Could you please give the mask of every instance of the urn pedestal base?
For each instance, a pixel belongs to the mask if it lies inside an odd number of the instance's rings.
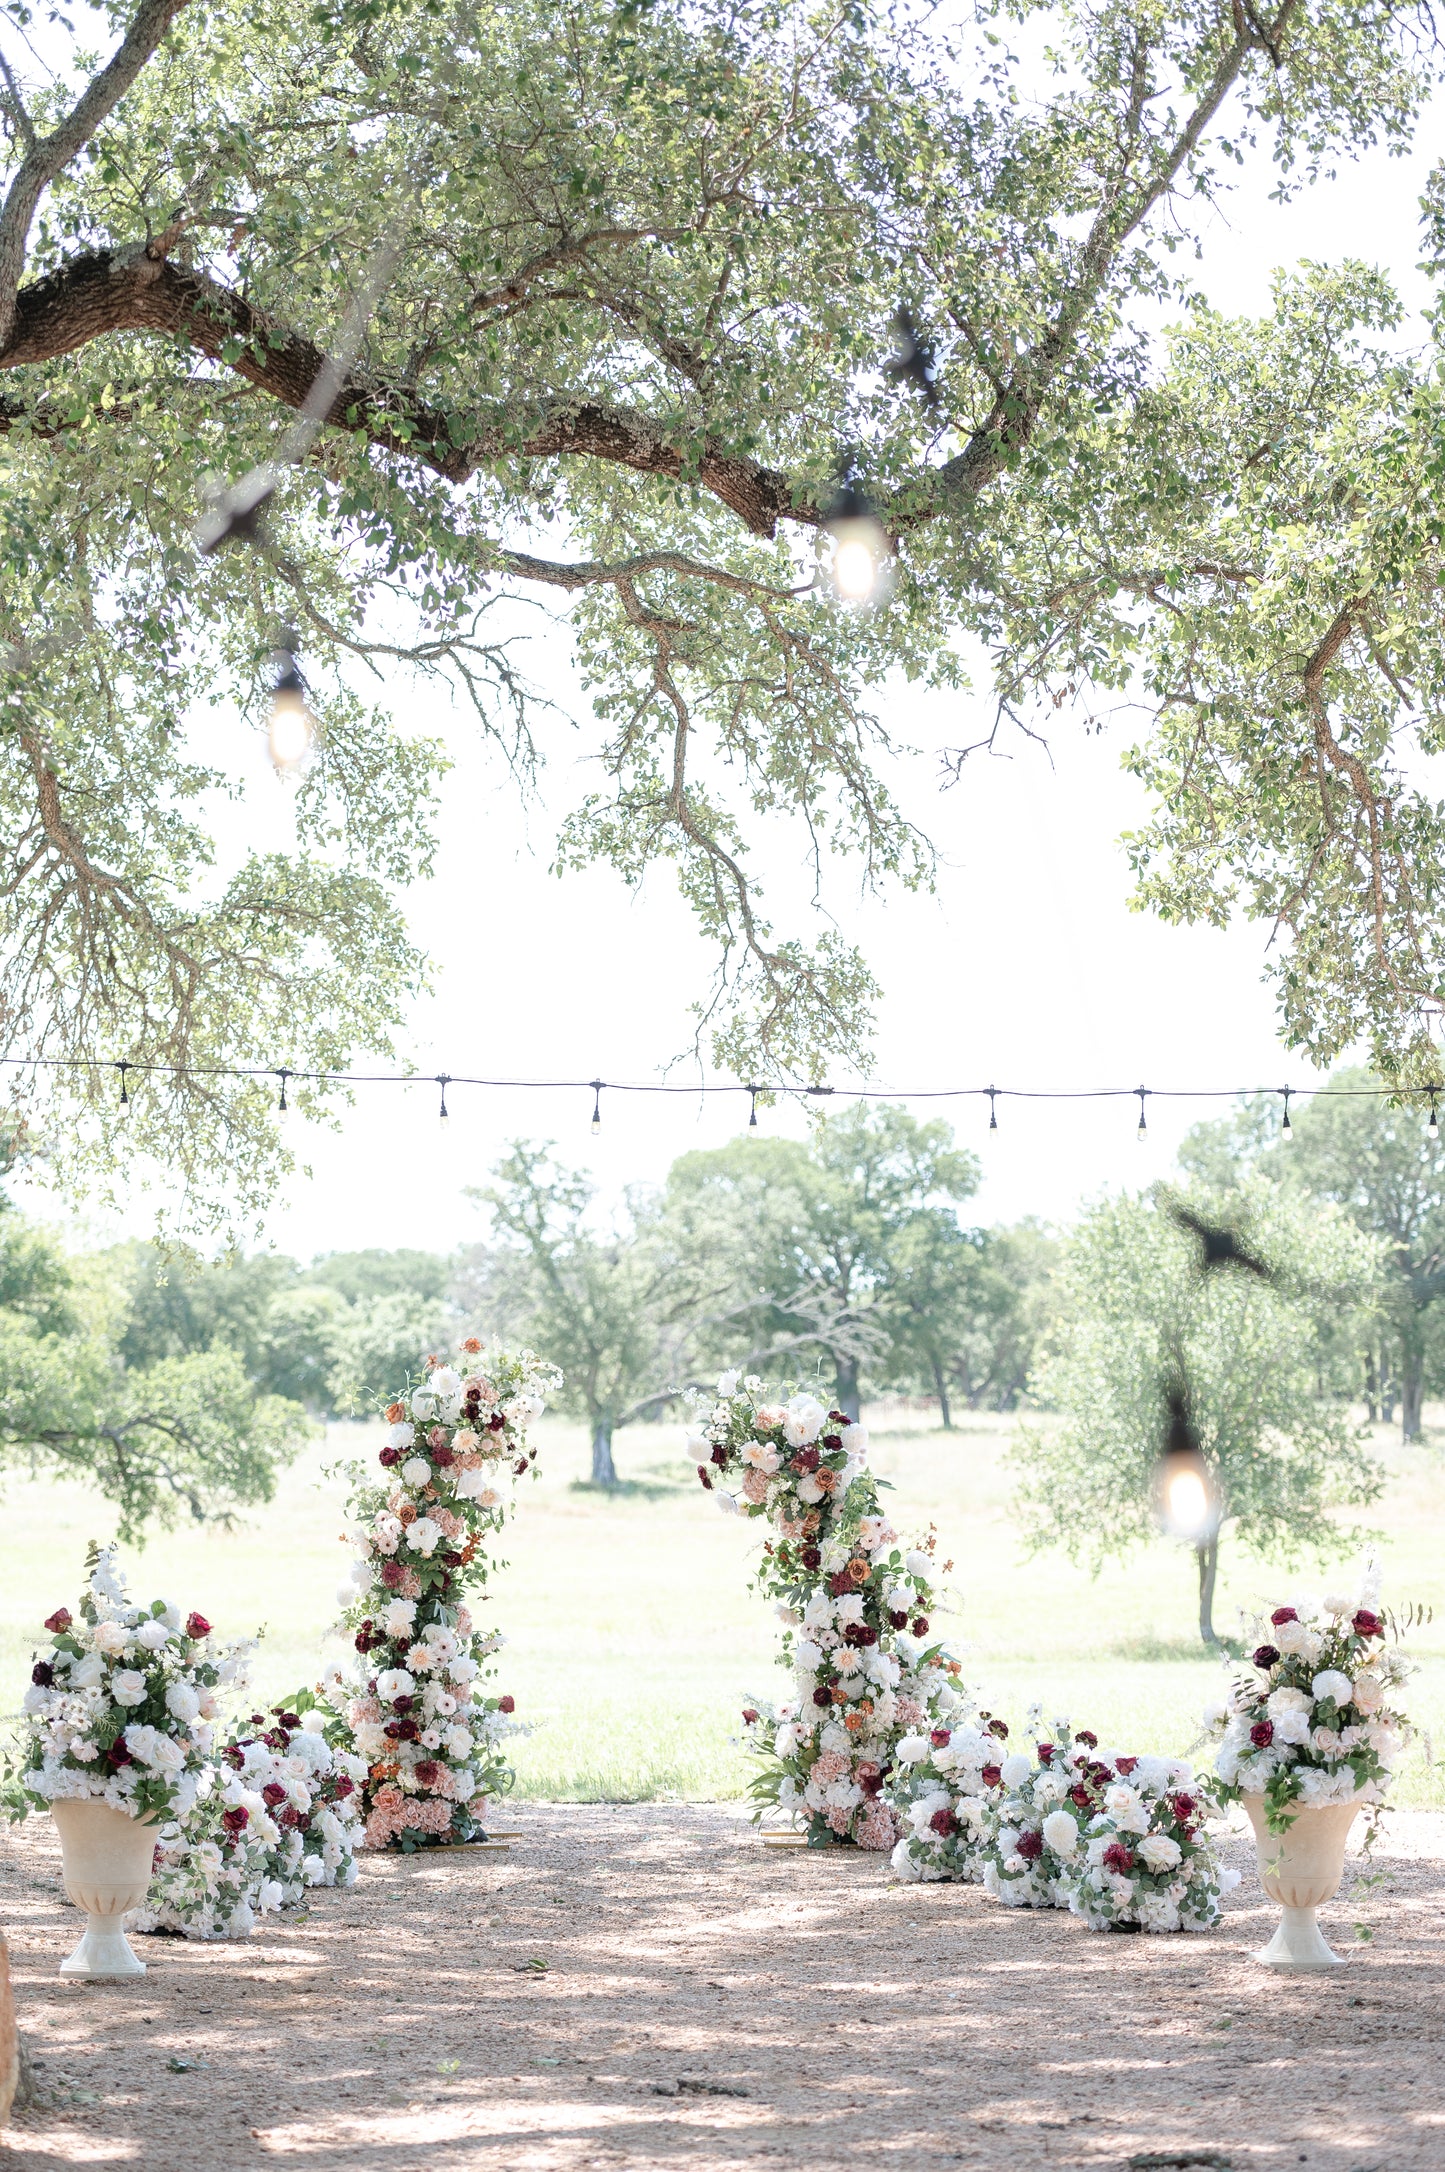
[[[142,1976],[147,1966],[132,1951],[122,1927],[122,1917],[143,1902],[151,1877],[155,1832],[154,1821],[138,1821],[101,1800],[63,1799],[50,1804],[62,1845],[64,1886],[69,1899],[90,1919],[78,1946],[60,1965],[61,1976],[117,1980]]]
[[[1281,1835],[1269,1832],[1262,1798],[1246,1795],[1243,1803],[1255,1831],[1258,1872],[1266,1895],[1281,1906],[1281,1921],[1269,1943],[1253,1956],[1261,1964],[1281,1970],[1326,1970],[1345,1965],[1344,1958],[1329,1946],[1317,1922],[1316,1908],[1334,1896],[1342,1880],[1347,1833],[1361,1807],[1360,1803],[1329,1804],[1290,1811],[1288,1830]]]

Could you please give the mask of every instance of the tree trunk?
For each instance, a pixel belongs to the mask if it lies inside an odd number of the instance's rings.
[[[1378,1379],[1374,1353],[1367,1349],[1364,1356],[1364,1393],[1368,1422],[1372,1425],[1377,1422],[1378,1408]]]
[[[860,1415],[860,1406],[857,1359],[853,1357],[840,1355],[835,1358],[837,1405],[852,1422],[857,1422]]]
[[[1402,1353],[1401,1405],[1402,1439],[1406,1442],[1418,1440],[1422,1433],[1421,1417],[1423,1397],[1423,1351],[1407,1340]]]
[[[1196,1548],[1198,1564],[1199,1590],[1199,1628],[1202,1640],[1209,1646],[1217,1646],[1218,1640],[1212,1621],[1212,1607],[1216,1582],[1218,1559],[1218,1539],[1216,1535]]]
[[[613,1420],[609,1414],[594,1417],[592,1432],[592,1462],[591,1483],[612,1488],[618,1483],[612,1451]]]
[[[942,1430],[951,1430],[951,1412],[946,1379],[940,1364],[935,1360],[932,1366],[936,1395],[940,1406]]]

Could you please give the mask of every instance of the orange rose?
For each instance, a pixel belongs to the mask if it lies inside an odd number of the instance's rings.
[[[861,1585],[867,1581],[870,1572],[868,1563],[864,1560],[855,1557],[849,1562],[847,1573],[854,1582]]]
[[[417,1511],[413,1503],[408,1502],[400,1504],[396,1512],[399,1521],[404,1525],[408,1525],[417,1519]]]
[[[385,1414],[388,1422],[394,1424],[403,1422],[407,1415],[405,1406],[400,1402],[394,1402],[388,1406]]]

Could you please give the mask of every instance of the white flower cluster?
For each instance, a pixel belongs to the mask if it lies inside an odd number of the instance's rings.
[[[810,1839],[891,1849],[897,1834],[894,1816],[883,1796],[899,1742],[910,1730],[937,1725],[960,1706],[959,1664],[930,1634],[934,1575],[933,1540],[909,1550],[879,1508],[876,1482],[866,1468],[867,1430],[809,1394],[770,1402],[759,1379],[726,1372],[689,1443],[703,1485],[728,1509],[767,1520],[772,1529],[754,1585],[773,1599],[784,1628],[782,1660],[794,1673],[793,1695],[776,1707],[763,1701],[743,1708],[747,1744],[762,1763],[758,1799],[805,1818]]]
[[[194,1939],[247,1937],[260,1917],[298,1902],[310,1887],[349,1885],[355,1881],[361,1788],[367,1769],[363,1760],[329,1745],[319,1710],[300,1716],[282,1709],[264,1734],[230,1741],[205,1777],[201,1798],[188,1816],[161,1829],[152,1881],[145,1905],[131,1920],[137,1931],[173,1931]]]
[[[1380,1804],[1410,1730],[1394,1694],[1414,1669],[1401,1653],[1386,1646],[1386,1622],[1379,1612],[1379,1573],[1370,1567],[1356,1595],[1331,1595],[1281,1606],[1253,1625],[1257,1642],[1249,1668],[1234,1681],[1228,1700],[1205,1711],[1205,1727],[1219,1738],[1214,1767],[1227,1797],[1262,1796],[1270,1829],[1283,1832],[1294,1809],[1349,1802]]]
[[[891,1797],[905,1829],[892,1858],[900,1877],[981,1882],[988,1894],[1013,1907],[1068,1908],[1098,1930],[1203,1931],[1218,1923],[1221,1896],[1239,1880],[1220,1866],[1204,1822],[1219,1806],[1182,1761],[1098,1751],[1096,1738],[1086,1730],[1072,1736],[1066,1719],[1055,1722],[1053,1739],[1036,1742],[1034,1755],[1004,1749],[1009,1730],[1002,1722],[980,1713],[974,1722],[902,1742]]]
[[[512,1698],[483,1695],[481,1679],[504,1639],[478,1632],[461,1594],[487,1578],[486,1538],[502,1528],[512,1504],[514,1481],[536,1467],[526,1436],[560,1377],[533,1353],[488,1349],[471,1337],[460,1346],[467,1371],[431,1360],[425,1380],[387,1408],[388,1433],[379,1457],[386,1479],[367,1485],[359,1472],[348,1512],[354,1567],[338,1598],[359,1659],[349,1680],[335,1673],[322,1688],[327,1710],[364,1766],[363,1809],[367,1845],[413,1848],[479,1838],[485,1804],[511,1782],[500,1745],[515,1729]]]
[[[135,1817],[183,1817],[194,1804],[213,1749],[218,1693],[243,1676],[249,1644],[214,1651],[208,1621],[159,1599],[146,1608],[131,1603],[111,1547],[94,1551],[78,1619],[62,1606],[45,1621],[52,1643],[35,1657],[30,1688],[24,1698],[21,1766],[9,1799],[19,1814],[61,1798],[99,1798]]]

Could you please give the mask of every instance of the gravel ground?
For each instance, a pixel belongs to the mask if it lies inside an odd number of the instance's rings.
[[[732,2167],[747,2162],[833,2168],[1207,2166],[1392,2172],[1445,2167],[1445,1942],[1439,1906],[1445,1817],[1403,1812],[1389,1822],[1373,1868],[1351,1861],[1340,1898],[1322,1916],[1349,1965],[1323,1978],[1282,1978],[1250,1962],[1274,1920],[1254,1883],[1243,1838],[1230,1846],[1247,1879],[1211,1937],[1099,1937],[1066,1916],[1007,1911],[974,1888],[896,1885],[883,1858],[766,1849],[730,1806],[525,1805],[511,1815],[521,1834],[509,1854],[364,1858],[360,1884],[240,1946],[137,1939],[149,1974],[124,1986],[70,1986],[55,1975],[80,1926],[63,1901],[50,1821],[39,1817],[0,1847],[0,1919],[9,1933],[21,2025],[38,2063],[43,2102],[7,2130],[6,2172],[75,2164],[159,2172],[239,2172],[289,2161],[315,2172],[516,2172],[516,2168]]]

